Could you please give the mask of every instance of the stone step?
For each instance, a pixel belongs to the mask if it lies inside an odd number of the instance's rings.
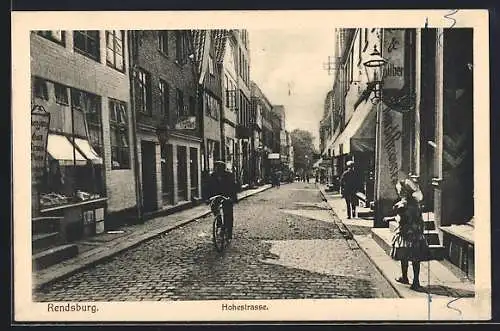
[[[372,228],[371,235],[375,242],[389,255],[391,251],[392,245],[392,241],[393,233],[387,228]],[[444,258],[445,250],[443,245],[439,244],[431,244],[429,245],[431,257],[432,260],[441,260]]]
[[[49,248],[57,245],[60,244],[60,236],[58,232],[51,232],[49,233],[43,233],[33,234],[32,237],[32,250],[36,253]]]
[[[60,223],[63,218],[64,217],[34,217],[36,218],[32,218],[32,232],[33,234],[44,233],[51,233],[59,231]]]
[[[424,220],[424,230],[435,230],[435,222],[432,220],[426,221],[428,220]]]
[[[440,243],[439,236],[439,232],[436,230],[427,230],[429,231],[424,231],[424,235],[429,245],[439,245]]]
[[[32,258],[32,264],[33,270],[41,270],[66,260],[74,257],[78,255],[78,246],[74,244],[65,244],[48,249],[35,254]]]
[[[435,230],[435,225],[434,221],[424,221],[424,230],[426,231]],[[391,221],[390,223],[389,221],[389,229],[393,232],[395,231],[398,225],[399,224],[395,221]]]

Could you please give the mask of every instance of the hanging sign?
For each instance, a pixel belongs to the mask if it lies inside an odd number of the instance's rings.
[[[31,115],[31,160],[32,180],[32,184],[36,185],[40,183],[44,174],[46,155],[48,136],[50,121],[50,113],[45,110],[42,106],[35,105],[32,110]]]
[[[383,95],[384,103],[393,110],[403,113],[413,110],[415,105],[415,97],[414,92],[409,89],[409,81],[410,77],[409,72],[411,68],[408,67],[409,63],[409,48],[410,46],[405,38],[406,29],[384,29],[384,40],[383,57],[388,61],[384,67],[383,80]]]
[[[386,90],[401,90],[405,85],[405,29],[384,29],[384,34],[383,41],[384,39],[383,57],[387,60],[387,64],[384,66],[383,81],[383,88]]]

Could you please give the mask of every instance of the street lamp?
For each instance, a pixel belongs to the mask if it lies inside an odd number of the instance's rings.
[[[370,101],[375,105],[377,105],[376,109],[377,113],[376,128],[375,165],[374,197],[375,205],[375,212],[374,227],[384,227],[385,225],[382,221],[383,216],[380,204],[379,188],[380,184],[381,169],[380,165],[381,149],[380,144],[382,109],[380,102],[382,99],[382,88],[381,88],[383,76],[383,68],[387,62],[382,56],[380,52],[377,49],[375,44],[373,51],[368,58],[363,64],[366,71],[368,82],[368,89],[373,90],[374,96]]]
[[[369,56],[368,60],[363,63],[366,73],[368,81],[369,88],[373,89],[375,95],[371,100],[374,104],[378,103],[381,99],[381,84],[383,76],[383,66],[388,63],[381,55],[377,48],[374,44],[374,50]]]

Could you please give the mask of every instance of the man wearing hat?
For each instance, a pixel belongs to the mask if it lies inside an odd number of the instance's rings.
[[[222,161],[216,161],[214,164],[214,172],[209,176],[207,194],[209,198],[218,195],[222,195],[231,199],[231,202],[226,202],[223,207],[224,209],[225,220],[227,225],[227,229],[229,234],[229,238],[232,238],[233,220],[233,204],[237,202],[237,188],[234,174],[226,170],[226,164]]]
[[[354,168],[354,161],[346,161],[347,168],[341,176],[340,182],[341,188],[342,197],[345,199],[347,208],[347,215],[348,219],[355,215],[356,204],[357,200],[356,194],[359,187],[359,180]]]

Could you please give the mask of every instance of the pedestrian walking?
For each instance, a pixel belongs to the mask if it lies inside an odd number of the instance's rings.
[[[417,291],[421,289],[419,280],[420,268],[420,262],[429,259],[429,249],[424,234],[424,223],[419,203],[423,198],[422,192],[416,183],[409,179],[403,179],[396,184],[396,190],[399,196],[399,200],[393,205],[396,216],[383,218],[386,221],[397,221],[398,225],[392,241],[391,257],[395,260],[399,260],[401,264],[401,276],[395,280],[403,284],[409,284],[408,273],[409,262],[412,261],[413,277],[411,289]]]
[[[341,176],[340,181],[341,193],[346,202],[347,210],[347,218],[350,219],[355,215],[357,200],[356,194],[359,188],[359,180],[358,175],[354,167],[354,161],[346,161],[347,169]]]

